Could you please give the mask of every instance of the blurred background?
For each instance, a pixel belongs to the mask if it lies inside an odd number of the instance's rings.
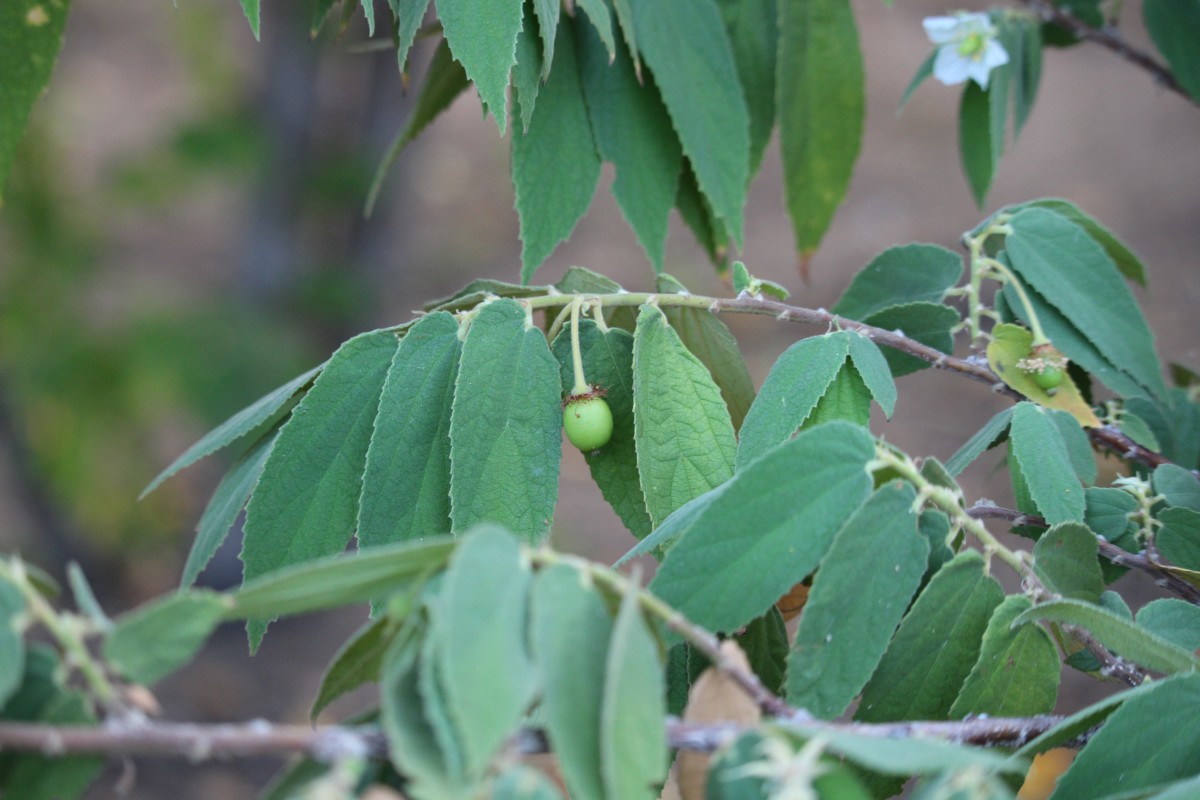
[[[136,495],[156,473],[216,423],[312,365],[357,331],[404,321],[423,303],[479,277],[518,280],[519,249],[507,147],[470,92],[399,158],[370,220],[361,213],[373,171],[411,108],[392,51],[367,48],[361,15],[338,37],[335,26],[310,42],[308,4],[267,2],[263,7],[262,42],[255,42],[236,1],[77,0],[49,92],[37,105],[0,213],[0,550],[17,551],[60,577],[68,560],[80,562],[107,609],[120,612],[175,586],[203,506],[226,465],[217,457],[184,473],[139,503]],[[1135,290],[1155,331],[1162,359],[1200,368],[1196,315],[1200,302],[1200,109],[1156,87],[1149,76],[1095,45],[1047,51],[1039,102],[1018,144],[1003,158],[986,210],[975,208],[959,168],[956,142],[959,89],[926,82],[898,117],[897,101],[929,48],[920,20],[948,10],[939,0],[907,0],[890,9],[875,0],[855,0],[869,85],[866,136],[853,184],[804,285],[798,276],[773,147],[750,191],[743,259],[754,274],[789,286],[796,304],[828,308],[869,258],[890,245],[924,240],[956,249],[960,234],[1000,205],[1046,196],[1067,196],[1126,240],[1150,269],[1150,290]],[[162,684],[157,692],[168,718],[207,721],[266,719],[303,722],[325,664],[365,614],[353,611],[274,625],[258,657],[249,659],[240,629],[222,629],[197,662]],[[963,378],[928,371],[904,378],[894,420],[876,419],[875,431],[912,453],[946,457],[1006,402]],[[653,272],[609,194],[607,171],[588,215],[534,278],[549,283],[574,264],[605,272],[633,290],[653,287]],[[554,534],[558,546],[601,560],[613,560],[633,543],[591,483],[581,456],[567,447]],[[141,760],[130,797],[252,798],[278,764],[257,761],[197,767]],[[794,339],[823,331],[749,318],[729,320],[759,385],[773,361]],[[672,221],[666,268],[697,293],[728,291],[677,218]],[[969,495],[1012,505],[999,454],[988,454],[965,475]],[[240,580],[236,539],[223,549],[201,581],[222,589]],[[1133,3],[1120,22],[1134,44],[1147,42]],[[120,767],[115,764],[89,797],[111,797]],[[414,87],[433,48],[421,41],[412,58]],[[362,697],[337,705],[323,720],[351,711]]]

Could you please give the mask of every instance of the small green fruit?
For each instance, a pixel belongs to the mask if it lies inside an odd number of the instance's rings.
[[[1057,367],[1051,366],[1047,366],[1041,370],[1033,373],[1034,382],[1041,388],[1051,394],[1062,384],[1064,377],[1063,370]]]
[[[571,443],[581,451],[590,452],[601,448],[610,440],[613,429],[613,418],[608,405],[602,397],[594,394],[576,396],[568,399],[563,412],[563,423],[566,434]]]

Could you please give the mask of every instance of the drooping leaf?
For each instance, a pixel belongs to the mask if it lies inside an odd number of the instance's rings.
[[[601,720],[608,649],[614,623],[600,596],[585,583],[581,574],[569,566],[557,565],[539,573],[535,581],[532,599],[532,646],[544,680],[543,705],[548,736],[572,796],[578,800],[601,800],[605,797],[601,766]]]
[[[1083,520],[1085,505],[1084,491],[1076,474],[1059,427],[1050,416],[1051,412],[1031,403],[1024,402],[1016,405],[1009,433],[1009,455],[1018,463],[1038,512],[1052,525],[1063,522]]]
[[[957,254],[938,245],[914,243],[887,249],[874,258],[858,272],[832,310],[836,314],[861,321],[878,312],[893,306],[916,302],[940,303],[948,290],[957,283],[963,272],[962,258]]]
[[[1065,598],[1040,604],[1020,615],[1012,624],[1017,625],[1039,620],[1077,625],[1090,631],[1098,641],[1127,659],[1152,670],[1168,673],[1200,671],[1200,662],[1195,655],[1160,637],[1136,626],[1133,622],[1115,613],[1091,604]]]
[[[772,607],[767,613],[750,622],[741,633],[734,638],[745,654],[751,668],[770,692],[779,693],[783,691],[786,672],[786,663],[789,650],[789,636],[783,616],[777,607]]]
[[[872,675],[922,578],[929,550],[927,542],[917,533],[917,517],[912,508],[916,493],[910,484],[896,480],[878,489],[842,526],[821,562],[799,624],[788,663],[787,692],[788,702],[826,720],[841,715]]]
[[[994,611],[983,638],[979,658],[963,686],[950,712],[950,717],[957,719],[973,714],[1000,717],[1021,717],[1051,713],[1056,703],[1060,672],[1058,652],[1048,633],[1039,626],[1030,623],[1014,629],[1010,623],[1031,605],[1031,601],[1023,595],[1008,596]]]
[[[362,548],[450,532],[450,418],[461,348],[457,321],[447,312],[435,312],[422,318],[407,334],[396,351],[384,383],[367,456],[358,518],[357,539]]]
[[[778,19],[777,0],[718,0],[731,43],[739,78],[745,97],[750,122],[750,175],[757,171],[770,138],[775,119],[775,65],[778,35]]]
[[[558,366],[541,332],[532,325],[528,312],[513,300],[498,300],[483,307],[472,322],[463,347],[451,415],[451,518],[455,532],[462,532],[482,521],[499,523],[528,541],[539,542],[548,536],[556,498],[561,447],[561,417]]]
[[[669,212],[674,205],[682,163],[682,149],[656,85],[648,75],[639,81],[626,48],[615,44],[610,36],[605,42],[594,26],[577,24],[580,43],[580,75],[597,150],[602,159],[614,164],[617,174],[611,190],[624,216],[657,271],[662,271]],[[603,9],[604,3],[592,0]]]
[[[584,455],[592,475],[603,495],[633,535],[639,539],[644,538],[652,529],[639,479],[634,435],[633,386],[633,336],[623,329],[611,328],[602,333],[596,323],[584,319],[580,324],[580,351],[588,381],[606,390],[605,398],[613,417],[613,433],[608,445]],[[563,393],[568,393],[573,384],[573,372],[570,345],[570,325],[555,339],[552,350],[560,362]]]
[[[224,617],[230,605],[227,599],[211,592],[190,591],[170,595],[118,618],[106,636],[103,647],[105,659],[131,681],[144,684],[152,684],[189,661]]]
[[[557,38],[552,71],[540,93],[527,130],[514,129],[512,140],[512,174],[522,242],[522,283],[528,283],[534,272],[558,245],[567,238],[590,204],[600,173],[600,163],[582,90],[573,34],[566,30]]]
[[[516,63],[513,70],[513,96],[520,119],[522,132],[527,133],[549,62],[543,60],[542,48],[539,44],[538,35],[539,25],[534,16],[533,5],[525,3],[524,20],[522,29],[518,35],[516,43]]]
[[[1056,426],[1067,453],[1070,464],[1077,478],[1086,485],[1095,483],[1098,473],[1096,459],[1090,441],[1078,422],[1068,413],[1054,409],[1048,409],[1044,412]]]
[[[319,714],[334,700],[364,684],[378,680],[384,656],[392,642],[397,630],[397,624],[394,619],[384,616],[367,623],[341,646],[326,670],[310,711],[309,719],[315,723]]]
[[[995,415],[960,448],[946,463],[946,468],[950,475],[957,477],[985,451],[995,446],[1005,438],[1015,410],[1011,407],[1002,410]]]
[[[739,246],[743,237],[743,211],[749,175],[749,118],[734,59],[732,47],[714,0],[662,0],[630,4],[636,47],[653,74],[686,155],[693,168],[700,189]],[[616,7],[619,19],[623,13],[619,2]]]
[[[649,587],[655,594],[697,623],[718,631],[733,631],[765,612],[787,590],[814,570],[842,523],[863,503],[872,488],[865,464],[874,457],[874,444],[867,431],[847,423],[834,422],[806,431],[753,462],[739,473],[690,519],[685,517],[680,539],[669,551]]]
[[[1142,9],[1143,19],[1153,42],[1165,58],[1175,79],[1195,101],[1200,102],[1200,54],[1196,52],[1195,44],[1200,38],[1200,3],[1195,0],[1145,0]]]
[[[24,134],[31,110],[48,83],[60,49],[69,8],[69,0],[11,0],[0,7],[0,199],[15,156],[17,146]],[[257,25],[254,19],[252,25],[257,39]]]
[[[974,81],[968,81],[962,96],[959,114],[959,148],[964,174],[977,205],[982,208],[992,181],[998,157],[992,141],[991,108],[987,92],[979,87]]]
[[[1062,596],[1097,603],[1104,588],[1097,555],[1098,547],[1095,535],[1083,524],[1067,522],[1053,526],[1039,539],[1033,551],[1034,558],[1033,567],[1035,573],[1049,591]]]
[[[640,479],[650,520],[656,525],[685,503],[728,480],[732,476],[735,445],[733,428],[726,405],[707,368],[684,345],[659,307],[643,304],[639,313],[634,339],[633,366],[635,440]]]
[[[998,583],[986,573],[983,558],[976,551],[964,550],[934,575],[901,623],[887,651],[864,691],[854,718],[868,723],[908,719],[946,719],[963,683],[976,663],[989,620],[1005,596]]]
[[[405,70],[409,52],[415,39],[417,31],[426,14],[431,0],[388,0],[396,20],[397,61],[401,72]],[[425,80],[430,80],[428,74]]]
[[[474,83],[484,106],[496,121],[501,137],[505,133],[507,118],[507,90],[510,72],[516,61],[515,42],[522,25],[522,3],[509,0],[492,0],[482,3],[465,0],[438,0],[436,5],[443,32],[456,60],[462,64],[467,75]]]
[[[540,82],[544,82],[548,78],[553,60],[561,9],[561,4],[552,0],[533,0],[532,6],[537,22],[537,26],[542,42]]]
[[[719,272],[726,268],[729,252],[729,235],[727,227],[715,214],[699,188],[694,170],[685,157],[675,198],[675,205],[683,221],[695,236]]]
[[[444,640],[447,636],[448,626],[444,620],[439,624],[444,612],[435,602],[426,603],[426,611],[429,621],[418,656],[419,672],[417,679],[417,688],[423,704],[422,712],[429,725],[446,764],[445,773],[456,780],[471,782],[480,775],[468,773],[466,761],[465,745],[452,713],[448,697],[448,679],[439,656]]]
[[[1149,602],[1139,610],[1136,617],[1136,623],[1141,627],[1189,651],[1200,649],[1200,606],[1177,598],[1163,598]]]
[[[993,327],[992,334],[993,338],[986,348],[989,366],[1005,384],[1035,401],[1040,405],[1068,412],[1084,427],[1099,427],[1101,423],[1082,396],[1069,375],[1065,375],[1063,380],[1053,396],[1049,395],[1036,384],[1032,375],[1017,366],[1021,360],[1030,356],[1032,335],[1028,330],[1012,324],[1002,323]]]
[[[1145,397],[1133,397],[1126,399],[1125,408],[1134,413],[1148,424],[1161,445],[1161,453],[1175,463],[1193,469],[1200,468],[1200,404],[1190,399],[1187,390],[1173,387],[1163,401],[1155,401]]]
[[[864,70],[852,8],[848,0],[779,0],[779,36],[776,84],[785,199],[795,236],[796,248],[803,264],[819,244],[847,190],[861,143],[865,109]]]

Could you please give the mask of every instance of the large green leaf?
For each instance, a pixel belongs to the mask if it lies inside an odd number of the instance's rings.
[[[1155,396],[1162,397],[1166,391],[1154,348],[1153,337],[1125,282],[1104,249],[1083,230],[1069,219],[1043,208],[1027,208],[1015,214],[1009,222],[1012,232],[1005,237],[1005,249],[1015,272],[1036,290],[1090,340],[1111,363],[1134,378]]]
[[[601,768],[601,719],[609,641],[612,634],[613,621],[602,599],[574,568],[558,564],[538,574],[534,585],[532,603],[532,645],[544,681],[542,706],[549,738],[572,796],[578,800],[601,800],[605,797]]]
[[[749,115],[750,130],[750,175],[757,171],[770,138],[775,119],[775,91],[778,26],[777,0],[718,0],[729,36]]]
[[[613,419],[612,439],[604,447],[584,455],[592,475],[603,495],[633,535],[639,539],[644,538],[652,529],[638,475],[633,404],[633,335],[615,327],[602,332],[594,321],[584,320],[580,324],[579,340],[582,360],[588,381],[603,388]],[[570,329],[569,324],[553,343],[553,352],[560,362],[563,393],[568,393],[573,385],[573,369],[571,356]]]
[[[1142,11],[1147,30],[1158,49],[1166,59],[1174,78],[1192,97],[1195,101],[1200,102],[1200,55],[1197,51],[1196,42],[1200,40],[1200,2],[1196,0],[1145,0]]]
[[[669,550],[650,586],[658,596],[701,625],[720,631],[733,631],[762,614],[781,596],[815,569],[838,529],[869,495],[872,482],[865,465],[874,457],[874,442],[866,431],[849,423],[834,422],[808,430],[750,464],[692,515],[684,515],[679,541]]]
[[[1103,248],[1121,273],[1126,279],[1137,283],[1143,287],[1147,286],[1146,269],[1137,256],[1122,240],[1069,200],[1058,198],[1044,198],[1016,207],[1017,209],[1032,206],[1048,209],[1071,221],[1082,229]]]
[[[1015,408],[1009,434],[1010,457],[1017,462],[1039,513],[1052,525],[1063,522],[1083,520],[1085,505],[1084,490],[1075,472],[1063,437],[1049,410],[1024,401]]]
[[[443,31],[456,60],[462,64],[468,77],[474,82],[484,106],[497,122],[501,136],[505,133],[507,118],[507,91],[511,69],[516,62],[515,42],[522,25],[522,3],[509,0],[437,0],[436,7]]]
[[[972,714],[1006,717],[1022,717],[1050,713],[1055,707],[1060,673],[1058,652],[1048,633],[1040,626],[1029,624],[1014,628],[1011,622],[1031,605],[1031,601],[1022,595],[1008,596],[994,612],[983,637],[980,655],[950,711],[951,718],[962,718]]]
[[[359,512],[357,536],[360,546],[367,547],[450,532],[450,416],[461,346],[458,323],[450,313],[436,312],[422,318],[405,336],[391,363],[383,388],[366,461]]]
[[[669,212],[674,205],[682,163],[682,149],[655,83],[646,75],[639,81],[627,49],[612,42],[603,43],[594,26],[576,23],[580,41],[580,65],[581,79],[596,146],[601,158],[614,164],[617,174],[611,189],[622,212],[657,271],[662,271]],[[616,46],[615,58],[609,52],[610,46]]]
[[[776,84],[785,197],[802,263],[816,249],[846,192],[861,143],[865,110],[864,73],[857,28],[849,0],[779,0],[779,39]]]
[[[105,639],[103,649],[105,659],[127,678],[137,683],[152,684],[191,660],[223,618],[231,605],[227,598],[210,592],[191,591],[172,594],[117,619]]]
[[[743,237],[743,208],[749,176],[749,118],[730,42],[714,0],[659,0],[630,4],[637,47],[654,76],[685,153],[694,170],[701,191],[739,245]],[[617,13],[621,17],[621,5],[617,3]]]
[[[727,408],[707,368],[684,345],[659,308],[650,304],[641,306],[634,338],[633,368],[635,440],[640,479],[649,516],[656,525],[685,503],[728,480],[732,476],[735,445],[734,432]]]
[[[787,679],[787,702],[826,720],[841,715],[873,674],[924,572],[930,546],[917,532],[917,516],[912,509],[916,494],[910,484],[895,480],[877,490],[844,524],[822,559],[802,614],[789,659]]]
[[[1033,554],[1033,568],[1035,573],[1049,591],[1062,596],[1095,603],[1099,601],[1104,587],[1097,554],[1098,548],[1096,537],[1083,523],[1066,522],[1054,526],[1039,538]]]
[[[547,81],[541,89],[527,132],[515,128],[512,140],[512,171],[522,244],[522,282],[527,283],[535,271],[561,241],[567,238],[590,204],[600,173],[600,161],[582,91],[573,35],[566,31],[557,40],[553,68]]]
[[[864,691],[855,718],[868,723],[909,719],[946,719],[961,687],[977,660],[983,636],[993,612],[1003,599],[1004,593],[999,584],[986,573],[984,560],[978,552],[967,550],[959,554],[933,576],[903,620],[882,660]]]
[[[17,146],[24,134],[31,110],[48,83],[60,49],[69,8],[69,0],[8,0],[0,6],[0,198],[14,159]]]
[[[609,643],[604,680],[604,697],[600,717],[600,744],[602,781],[607,797],[651,800],[658,796],[658,786],[665,776],[669,765],[665,725],[665,693],[658,647],[644,621],[636,594],[629,591],[622,599]]]
[[[1163,681],[1127,700],[1110,716],[1105,724],[1089,741],[1057,783],[1051,800],[1102,796],[1110,792],[1117,780],[1124,791],[1145,788],[1200,773],[1200,716],[1195,713],[1200,704],[1200,675],[1192,674]]]
[[[963,272],[963,262],[958,254],[937,245],[916,243],[890,248],[879,254],[858,272],[832,310],[839,315],[862,321],[878,312],[893,306],[917,302],[940,303],[948,290],[957,283]]]
[[[558,366],[541,332],[532,324],[528,312],[513,300],[499,300],[482,307],[472,322],[464,344],[454,396],[450,428],[451,454],[451,516],[454,530],[459,533],[482,521],[499,522],[528,541],[541,542],[548,536],[557,495],[558,467],[561,456],[561,417]]]

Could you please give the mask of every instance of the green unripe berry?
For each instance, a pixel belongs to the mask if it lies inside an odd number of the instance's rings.
[[[1057,367],[1051,366],[1047,366],[1041,370],[1033,373],[1034,382],[1041,388],[1050,394],[1062,384],[1064,377],[1063,370]]]
[[[590,452],[601,448],[610,440],[613,429],[613,418],[607,402],[598,395],[584,395],[569,399],[563,410],[563,423],[566,434],[571,443],[581,451]]]

